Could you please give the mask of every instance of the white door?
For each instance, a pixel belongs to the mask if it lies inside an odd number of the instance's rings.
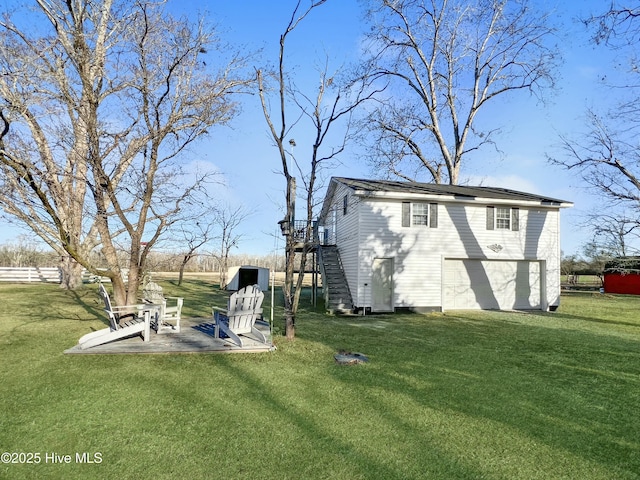
[[[446,259],[444,268],[443,297],[444,309],[499,309],[503,310],[520,309],[541,309],[541,289],[543,272],[540,267],[540,262],[534,261],[463,260]]]
[[[372,312],[389,312],[394,310],[393,305],[393,258],[375,258],[373,262],[372,281]]]

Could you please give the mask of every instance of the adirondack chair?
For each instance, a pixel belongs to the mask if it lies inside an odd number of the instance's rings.
[[[156,331],[159,332],[163,331],[180,332],[180,327],[181,311],[184,300],[182,297],[165,297],[161,286],[154,282],[150,281],[143,286],[143,302],[149,304],[156,304],[161,306]]]
[[[214,337],[219,339],[220,329],[235,343],[240,347],[244,346],[241,337],[251,334],[263,343],[267,343],[267,339],[255,326],[255,322],[262,315],[262,310],[261,306],[264,298],[264,294],[257,285],[245,287],[232,294],[229,299],[227,309],[222,309],[217,307],[213,307],[214,326]]]
[[[89,333],[80,338],[79,345],[81,349],[85,349],[135,335],[141,335],[144,341],[150,341],[151,317],[159,315],[159,305],[142,304],[121,306],[112,307],[109,295],[104,286],[100,283],[99,288],[99,293],[103,300],[105,305],[104,311],[108,314],[110,326],[107,328]]]

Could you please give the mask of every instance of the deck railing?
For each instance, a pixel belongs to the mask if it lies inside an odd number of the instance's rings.
[[[312,227],[312,231],[310,237],[311,242],[317,245],[335,245],[335,235],[332,229],[328,229],[314,221]],[[292,234],[295,241],[300,243],[305,242],[306,238],[307,222],[303,220],[294,221],[294,225],[292,230]]]

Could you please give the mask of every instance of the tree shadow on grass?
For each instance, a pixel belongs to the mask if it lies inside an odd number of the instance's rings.
[[[556,312],[552,313],[548,313],[536,311],[526,312],[531,315],[542,316],[553,316],[571,321],[571,320],[602,324],[607,325],[612,325],[628,326],[633,327],[640,328],[640,323],[635,323],[623,321],[604,319],[602,319],[590,316],[576,315],[565,313],[560,313]]]
[[[352,439],[336,433],[332,425],[323,422],[320,416],[314,415],[314,411],[326,409],[331,410],[340,405],[317,404],[313,402],[301,404],[298,398],[290,398],[287,391],[276,388],[267,380],[261,378],[249,368],[244,368],[237,362],[230,358],[224,358],[218,363],[229,373],[243,383],[249,397],[258,403],[257,408],[264,409],[274,418],[285,424],[294,431],[301,434],[310,445],[315,454],[321,451],[321,456],[334,457],[347,464],[357,477],[393,479],[408,478],[420,473],[428,476],[428,469],[416,467],[425,461],[425,457],[437,457],[440,470],[446,465],[445,470],[455,478],[477,478],[478,472],[462,466],[454,459],[448,459],[447,453],[439,450],[429,441],[429,437],[389,410],[383,414],[384,420],[394,424],[401,444],[395,445],[396,449],[406,449],[402,464],[386,456],[383,451],[376,449],[367,449],[367,440],[363,441],[355,434]],[[353,424],[354,428],[360,428],[358,416],[351,416],[347,411],[358,410],[358,404],[362,402],[362,411],[366,413],[372,401],[355,396],[347,398],[334,398],[334,402],[349,402],[354,404],[345,410],[344,423]],[[322,402],[328,395],[322,382],[310,378],[304,388],[306,397]],[[306,455],[303,451],[290,451],[294,455]],[[409,449],[414,450],[415,456],[409,455]],[[324,478],[324,474],[320,473],[319,477]],[[370,418],[365,421],[377,421]],[[391,432],[384,431],[385,436]],[[291,445],[292,450],[298,447]]]
[[[577,314],[570,312],[564,311],[561,303],[560,309],[554,312],[545,312],[537,310],[527,311],[527,314],[544,317],[551,317],[559,319],[576,320],[593,323],[615,326],[615,325],[636,327],[640,327],[640,319],[636,322],[632,322],[621,320],[617,320],[609,318],[602,318],[587,310],[585,314]],[[603,296],[601,293],[579,293],[563,294],[564,299],[570,297],[592,299],[598,301],[616,301],[617,299],[628,300],[628,298],[623,296]],[[615,315],[616,305],[612,303],[606,314],[609,316]],[[637,300],[637,308],[640,308],[640,298],[634,298],[631,300]],[[635,317],[635,307],[628,306],[627,309],[633,309]]]
[[[77,320],[82,321],[93,321],[98,316],[108,327],[109,321],[105,312],[104,311],[104,304],[99,296],[97,287],[90,286],[79,289],[67,291],[67,295],[78,305],[80,306],[87,315],[77,315]]]
[[[441,412],[453,411],[481,420],[515,429],[534,442],[550,446],[554,451],[568,451],[588,462],[594,462],[623,478],[633,478],[640,469],[640,423],[633,411],[640,389],[640,342],[591,332],[471,318],[462,315],[458,320],[455,316],[425,318],[422,327],[409,320],[407,327],[395,322],[396,331],[379,331],[363,329],[352,342],[362,352],[371,356],[371,365],[379,365],[371,375],[347,375],[341,370],[335,370],[336,377],[351,385],[360,396],[372,387],[408,396],[416,403]],[[379,415],[390,415],[385,409],[380,409]]]

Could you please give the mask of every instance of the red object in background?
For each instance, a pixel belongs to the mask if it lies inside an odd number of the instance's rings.
[[[604,289],[606,293],[629,294],[640,295],[640,274],[634,273],[604,273]]]

